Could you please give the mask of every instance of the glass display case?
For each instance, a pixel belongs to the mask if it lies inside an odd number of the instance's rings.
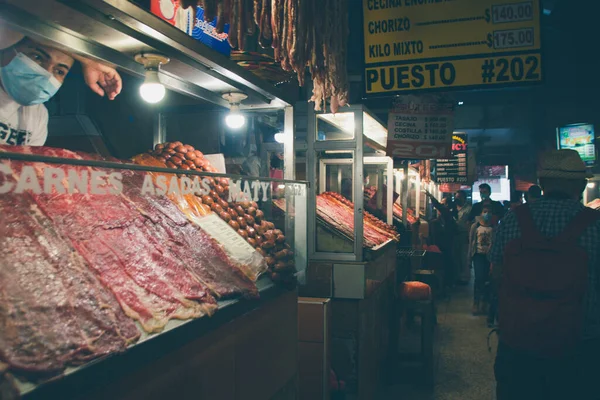
[[[1,303],[19,312],[4,315],[0,324],[3,359],[17,379],[20,396],[43,391],[46,379],[76,386],[80,376],[102,374],[106,365],[117,369],[128,366],[151,343],[161,342],[165,352],[173,345],[173,335],[196,335],[216,323],[213,315],[224,322],[258,304],[244,299],[268,299],[273,291],[292,283],[294,273],[304,271],[307,262],[305,213],[307,188],[305,182],[247,177],[214,173],[208,157],[183,144],[164,144],[129,160],[103,159],[96,155],[48,147],[0,146],[0,241],[4,251],[0,280],[3,284]],[[27,373],[32,371],[44,375],[44,379],[29,382]],[[115,354],[120,354],[118,364],[103,362]],[[9,326],[19,326],[20,335],[11,335]],[[27,355],[17,350],[23,346],[30,346]],[[285,204],[276,208],[270,205],[285,199]],[[66,332],[59,335],[57,328]]]
[[[307,133],[307,180],[316,184],[309,192],[308,206],[309,254],[310,259],[346,261],[364,261],[366,252],[379,249],[395,239],[391,229],[386,236],[385,227],[376,233],[375,224],[384,223],[391,224],[393,220],[393,163],[391,158],[385,156],[385,147],[387,139],[387,131],[383,124],[362,105],[344,108],[344,112],[336,114],[318,113],[310,112]]]

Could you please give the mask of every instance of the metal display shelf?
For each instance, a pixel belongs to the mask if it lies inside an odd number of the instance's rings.
[[[234,62],[145,10],[126,0],[7,0],[0,3],[0,22],[11,28],[37,40],[47,42],[58,48],[114,65],[123,71],[138,77],[144,77],[144,67],[133,60],[135,55],[144,52],[156,52],[164,54],[172,60],[162,67],[160,78],[165,87],[174,91],[224,107],[230,106],[220,95],[225,92],[240,91],[248,95],[248,99],[241,105],[241,109],[280,109],[290,106],[291,102],[281,90],[240,67]]]

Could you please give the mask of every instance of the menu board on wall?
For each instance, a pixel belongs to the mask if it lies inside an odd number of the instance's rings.
[[[397,159],[429,159],[446,158],[450,155],[454,118],[454,103],[441,96],[415,96],[409,95],[394,99],[388,118],[387,155]]]
[[[590,124],[577,124],[563,127],[557,129],[557,142],[559,149],[569,149],[576,150],[580,155],[583,161],[588,165],[593,165],[596,159],[595,146],[595,137],[594,126]]]
[[[452,183],[457,184],[468,183],[468,169],[467,167],[468,159],[467,155],[468,151],[467,133],[454,133],[452,137],[452,156],[447,159],[438,159],[435,163],[435,175],[437,183]]]

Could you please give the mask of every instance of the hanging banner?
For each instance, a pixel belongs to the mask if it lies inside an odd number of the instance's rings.
[[[414,96],[410,95],[396,98],[388,117],[388,131],[387,156],[398,159],[427,159],[446,158],[450,156],[454,117],[454,103],[439,96]]]
[[[540,81],[542,77],[540,25],[540,1],[496,0],[363,0],[364,57],[365,67],[365,95],[395,94],[428,89],[440,89],[444,90],[477,86],[486,87],[497,85],[516,85]]]
[[[437,183],[467,184],[469,180],[468,175],[468,160],[467,156],[468,152],[468,148],[467,133],[454,133],[452,137],[452,156],[448,159],[442,159],[436,160],[435,174]]]

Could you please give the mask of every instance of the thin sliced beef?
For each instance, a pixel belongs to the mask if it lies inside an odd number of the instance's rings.
[[[127,344],[137,340],[139,333],[133,322],[125,316],[112,294],[104,287],[87,268],[83,259],[53,230],[51,222],[43,215],[28,195],[3,194],[0,198],[0,245],[3,249],[3,256],[0,262],[0,359],[10,365],[11,369],[30,372],[50,373],[59,371],[69,364],[76,364],[96,357],[125,349]]]
[[[128,315],[139,320],[146,331],[160,331],[171,318],[186,319],[212,313],[216,308],[215,300],[201,283],[186,269],[181,260],[174,259],[168,249],[168,242],[156,242],[150,235],[153,223],[143,215],[128,201],[119,195],[60,194],[56,193],[51,195],[34,195],[34,199],[44,213],[50,217],[59,233],[69,238],[75,247],[99,276],[103,283],[111,289]],[[62,150],[43,148],[29,150],[52,156],[78,158],[74,153]],[[42,174],[44,168],[50,165],[35,163],[38,173]],[[82,173],[87,168],[70,166],[69,169]]]
[[[164,196],[140,196],[145,174],[135,171],[123,171],[123,184],[125,196],[150,220],[155,221],[151,226],[152,232],[147,236],[170,243],[169,249],[175,258],[182,260],[188,269],[197,279],[208,287],[215,296],[222,298],[240,295],[246,297],[258,297],[258,292],[256,286],[238,267],[232,264],[227,256],[217,243],[198,227],[190,222],[171,200]]]

